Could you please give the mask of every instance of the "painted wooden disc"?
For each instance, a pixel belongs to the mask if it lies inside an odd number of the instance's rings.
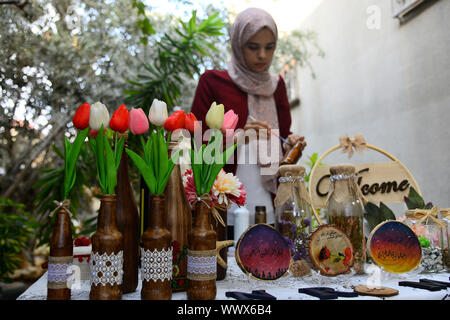
[[[322,225],[314,231],[310,238],[309,249],[310,257],[316,269],[318,269],[322,275],[333,276],[348,272],[353,264],[353,247],[350,240],[344,232],[337,227],[326,225]]]
[[[414,231],[408,226],[400,221],[389,220],[379,224],[378,226],[374,228],[369,236],[367,246],[370,254],[375,263],[386,271],[394,273],[405,273],[413,270],[421,263],[422,253],[420,243]]]
[[[279,232],[269,225],[265,224],[257,224],[248,228],[241,236],[236,245],[236,249],[235,253],[236,261],[239,266],[245,274],[250,274],[255,278],[261,280],[274,280],[280,278],[288,271],[291,257],[290,251],[288,245]]]

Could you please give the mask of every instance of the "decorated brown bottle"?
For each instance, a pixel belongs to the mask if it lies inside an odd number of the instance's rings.
[[[215,299],[217,291],[216,286],[217,267],[216,244],[216,234],[211,223],[211,209],[202,201],[195,203],[193,222],[191,230],[188,235],[189,242],[188,259],[188,282],[187,297],[191,300],[211,300]]]
[[[57,210],[57,216],[50,242],[50,251],[48,269],[47,296],[47,300],[71,300],[71,290],[69,280],[73,259],[73,240],[72,235],[70,214],[63,208]]]
[[[128,168],[128,157],[125,151],[127,145],[125,141],[125,144],[117,174],[117,185],[115,189],[117,197],[116,214],[117,228],[122,233],[123,239],[123,272],[122,293],[130,293],[136,291],[138,283],[139,246],[139,217],[137,208],[130,182]]]
[[[165,209],[165,195],[153,195],[151,197],[148,227],[142,236],[141,260],[142,280],[141,300],[170,300],[172,296],[171,279],[172,281],[172,248],[171,244],[172,240],[170,232],[167,228]]]
[[[173,261],[173,268],[172,289],[174,292],[181,291],[186,291],[187,285],[187,258],[188,234],[192,221],[192,215],[191,208],[186,196],[182,181],[180,164],[175,164],[168,181],[165,192],[165,206],[167,217],[167,225],[172,237]],[[173,153],[176,144],[173,140],[169,146],[169,156]]]
[[[119,300],[123,297],[121,288],[123,275],[123,237],[117,227],[115,214],[117,198],[116,195],[107,194],[101,196],[101,201],[97,224],[97,230],[91,238],[92,245],[91,264],[91,287],[89,296],[91,300]]]

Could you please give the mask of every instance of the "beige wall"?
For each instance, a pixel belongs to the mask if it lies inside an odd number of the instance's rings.
[[[407,23],[402,25],[392,17],[391,0],[325,0],[305,22],[302,26],[318,32],[318,42],[326,54],[325,58],[313,58],[312,62],[317,78],[312,80],[308,69],[299,69],[299,87],[301,106],[292,110],[294,131],[306,136],[308,146],[299,164],[304,164],[307,156],[317,151],[320,156],[331,147],[337,145],[339,136],[348,135],[352,137],[358,133],[363,134],[368,143],[380,147],[394,155],[407,166],[416,179],[425,199],[441,207],[450,207],[450,14],[450,0],[440,0]],[[350,162],[345,156],[339,155],[325,159],[326,163],[376,161],[387,159],[371,151],[362,157],[356,156]],[[374,17],[366,12],[373,4],[379,9],[379,29],[368,29],[367,20]]]

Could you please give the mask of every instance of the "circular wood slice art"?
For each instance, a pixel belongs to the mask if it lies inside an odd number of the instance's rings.
[[[336,227],[327,225],[321,225],[311,236],[311,240],[309,246],[310,257],[316,269],[318,269],[322,275],[333,276],[348,272],[353,264],[353,247],[350,240],[343,231]]]
[[[285,275],[289,268],[291,256],[288,245],[279,232],[269,225],[265,224],[257,224],[248,228],[240,237],[236,245],[235,257],[238,265],[244,273],[249,274],[255,278],[261,280],[275,280]]]
[[[373,229],[368,239],[368,249],[371,256],[375,263],[386,271],[394,273],[405,273],[413,270],[421,263],[422,253],[420,243],[414,231],[407,225],[398,221],[390,220],[381,223]]]

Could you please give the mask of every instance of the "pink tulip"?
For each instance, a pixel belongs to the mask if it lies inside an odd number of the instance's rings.
[[[139,109],[132,108],[132,109],[129,114],[129,128],[132,133],[136,135],[142,134],[148,131],[149,127],[148,119],[142,108],[137,108]]]
[[[229,132],[234,132],[235,127],[236,128],[238,121],[239,117],[238,116],[233,110],[230,110],[224,114],[224,118],[222,128],[222,132],[228,135],[231,133]],[[234,130],[233,131],[229,131],[232,130]]]

